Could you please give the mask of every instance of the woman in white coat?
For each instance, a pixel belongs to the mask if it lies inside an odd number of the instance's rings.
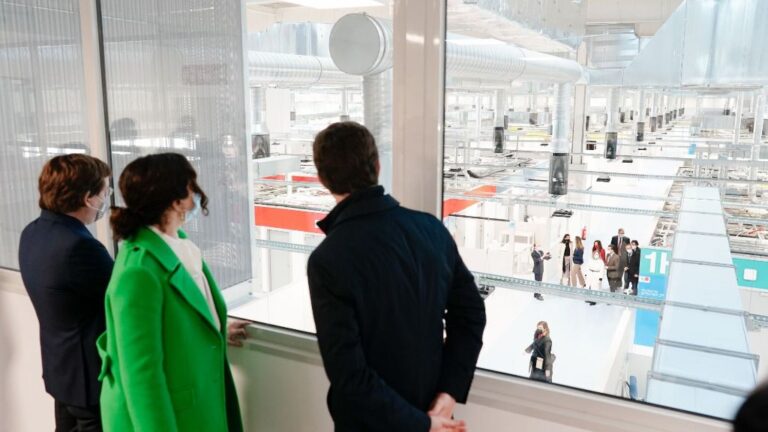
[[[592,252],[591,258],[587,264],[586,279],[588,289],[593,290],[598,290],[602,289],[602,283],[605,273],[605,264],[598,250]],[[586,302],[593,306],[597,303],[590,301]]]

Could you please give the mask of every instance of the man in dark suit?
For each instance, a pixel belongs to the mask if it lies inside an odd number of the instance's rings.
[[[533,262],[533,268],[534,278],[536,282],[541,282],[543,278],[544,266],[544,260],[550,260],[551,256],[547,251],[546,255],[542,250],[540,250],[535,243],[531,255]],[[543,297],[539,292],[534,293],[534,297],[538,300],[543,301]]]
[[[627,260],[626,252],[625,248],[630,244],[630,239],[625,236],[625,232],[623,228],[618,228],[618,235],[613,236],[610,243],[611,245],[615,245],[618,251],[621,260]],[[622,276],[624,280],[624,287],[625,291],[628,288],[630,281],[626,276],[626,272],[624,272]],[[623,271],[626,263],[622,262],[620,267]]]
[[[101,425],[98,403],[100,386],[97,379],[101,365],[95,342],[98,336],[105,330],[104,297],[113,266],[113,260],[103,245],[91,235],[86,226],[104,215],[110,203],[108,180],[110,169],[104,162],[86,155],[75,154],[54,157],[44,166],[39,181],[41,215],[24,229],[20,238],[19,259],[22,279],[38,317],[45,389],[55,400],[56,431],[101,431]]]
[[[380,166],[375,142],[369,131],[355,122],[334,123],[316,136],[313,147],[314,161],[321,181],[333,194],[339,204],[317,225],[328,235],[308,259],[309,286],[319,345],[325,369],[331,384],[327,400],[337,431],[464,431],[465,423],[451,419],[455,403],[466,401],[482,343],[482,335],[486,320],[484,305],[471,274],[463,263],[453,239],[440,221],[431,215],[403,208],[377,184]]]
[[[632,286],[631,291],[631,295],[637,295],[640,269],[640,264],[641,250],[639,247],[639,243],[635,240],[631,240],[630,247],[626,254],[629,254],[627,275]]]

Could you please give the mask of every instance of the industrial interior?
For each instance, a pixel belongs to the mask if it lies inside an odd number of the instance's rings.
[[[548,321],[557,358],[553,384],[722,420],[731,420],[746,396],[768,376],[768,48],[768,0],[649,0],[446,0],[444,40],[444,83],[440,148],[442,221],[453,236],[484,297],[488,316],[479,369],[527,378],[529,362],[524,350],[538,321]],[[307,334],[315,331],[306,279],[306,259],[324,237],[316,225],[337,203],[318,180],[312,157],[313,136],[332,122],[351,120],[365,125],[375,135],[382,166],[380,183],[392,192],[393,166],[412,155],[393,149],[393,90],[404,78],[395,73],[396,0],[245,0],[235,8],[219,0],[162,2],[102,0],[103,64],[93,63],[105,76],[75,73],[89,60],[66,43],[28,58],[12,49],[0,48],[0,96],[1,190],[13,199],[0,207],[0,239],[10,247],[0,250],[0,267],[15,270],[18,233],[37,213],[35,183],[44,159],[63,152],[99,152],[84,143],[87,128],[70,131],[89,108],[74,96],[82,87],[87,95],[100,94],[103,77],[109,155],[115,176],[134,157],[156,151],[179,151],[193,162],[212,201],[211,217],[189,227],[220,282],[232,316]],[[585,284],[563,282],[561,262],[546,260],[542,282],[534,280],[532,250],[556,254],[564,234],[584,238],[587,270],[596,239],[606,248],[620,228],[642,251],[639,278],[632,290],[611,291],[605,276]],[[55,116],[43,138],[22,128],[38,120],[26,113],[41,103]],[[44,20],[37,23],[51,41],[80,34],[82,23],[56,27]],[[21,12],[21,6],[1,1],[3,13],[48,13],[47,5]],[[37,82],[19,78],[35,68],[42,68]]]

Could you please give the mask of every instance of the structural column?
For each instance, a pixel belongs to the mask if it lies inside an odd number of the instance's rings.
[[[645,93],[644,89],[641,89],[639,95],[639,108],[637,116],[637,124],[636,141],[640,142],[644,140],[644,132],[645,124],[644,120],[645,116]]]

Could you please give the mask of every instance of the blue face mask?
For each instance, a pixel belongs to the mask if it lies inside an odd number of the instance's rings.
[[[193,198],[194,207],[186,213],[185,218],[185,223],[198,218],[201,212],[202,208],[201,202],[202,196],[198,193],[194,193]]]

